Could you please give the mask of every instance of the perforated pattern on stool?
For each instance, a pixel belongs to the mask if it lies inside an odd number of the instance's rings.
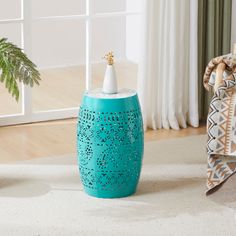
[[[128,187],[138,181],[141,165],[143,150],[143,130],[141,113],[139,109],[131,110],[123,112],[98,112],[80,107],[77,136],[78,142],[79,166],[82,182],[85,187],[96,189],[113,191]]]

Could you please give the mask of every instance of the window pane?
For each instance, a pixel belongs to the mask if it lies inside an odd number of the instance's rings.
[[[95,13],[101,13],[118,12],[122,12],[126,11],[126,0],[92,0],[92,12]]]
[[[106,18],[100,18],[94,19],[92,25],[93,25],[92,30],[92,60],[95,61],[101,61],[102,56],[104,56],[107,52],[112,50],[116,56],[116,59],[123,59],[125,56],[125,44],[126,20],[125,16],[118,17]]]
[[[71,21],[62,21],[38,22],[33,24],[32,39],[32,49],[33,59],[40,69],[42,80],[41,85],[33,90],[33,110],[38,111],[74,107],[78,106],[80,99],[85,88],[85,22],[76,20]]]
[[[12,19],[21,18],[21,0],[0,0],[0,20],[7,19]]]
[[[21,113],[22,109],[21,108],[22,103],[21,96],[18,102],[18,104],[15,100],[8,92],[8,91],[3,83],[1,83],[0,86],[0,115],[5,115]],[[0,24],[0,37],[3,37],[8,38],[8,41],[18,45],[19,47],[21,44],[21,24]],[[21,95],[21,84],[19,84],[20,93]]]
[[[59,0],[61,1],[55,0],[32,0],[32,12],[34,17],[56,16],[74,15],[78,15],[85,14],[85,12],[86,0]]]
[[[15,44],[20,47],[21,47],[21,23],[12,23],[10,24],[0,24],[0,38],[6,38],[11,42]]]
[[[126,11],[129,12],[140,12],[142,8],[142,1],[144,0],[126,0]]]
[[[118,83],[119,88],[131,88],[136,89],[137,79],[137,75],[139,55],[139,47],[140,47],[138,39],[140,38],[139,33],[138,27],[134,27],[138,24],[139,16],[121,16],[117,17],[93,19],[92,44],[92,55],[93,63],[92,68],[93,88],[102,87],[104,75],[106,67],[106,62],[100,59],[108,52],[113,50],[115,58],[115,66],[117,75]]]

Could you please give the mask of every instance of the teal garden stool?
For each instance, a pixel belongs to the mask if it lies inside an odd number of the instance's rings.
[[[90,195],[101,198],[114,198],[125,197],[135,193],[139,179],[141,170],[144,145],[143,138],[143,128],[142,117],[138,97],[136,92],[132,90],[124,89],[115,94],[104,94],[101,90],[97,89],[85,93],[82,102],[79,113],[77,132],[77,139],[78,161],[81,180],[83,184],[85,192]]]

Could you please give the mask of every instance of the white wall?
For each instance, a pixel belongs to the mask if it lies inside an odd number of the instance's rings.
[[[57,67],[66,66],[80,64],[85,64],[85,25],[84,21],[66,20],[60,20],[58,21],[40,21],[32,23],[32,59],[36,65],[37,64],[39,68]]]
[[[140,43],[141,23],[141,19],[140,15],[131,15],[126,17],[126,59],[135,63],[138,63],[139,59],[140,49]],[[141,6],[142,0],[126,0],[126,8],[127,12],[130,12],[135,11],[140,12],[141,10]]]
[[[101,13],[120,12],[125,11],[126,5],[126,0],[92,0],[92,12],[95,13]]]
[[[21,47],[21,42],[22,44],[21,37],[21,26],[18,22],[16,25],[16,23],[14,24],[0,24],[0,38],[7,38],[12,42],[18,46]]]
[[[127,60],[131,61],[135,63],[138,63],[139,59],[140,49],[140,27],[141,23],[140,20],[140,16],[136,16],[136,15],[134,16],[127,16],[126,21],[126,56]]]
[[[86,4],[85,0],[30,0],[32,5],[32,14],[34,17],[53,16],[73,15],[78,15],[85,14],[86,8]]]
[[[102,57],[109,51],[113,51],[115,56],[115,60],[124,60],[125,58],[125,43],[126,37],[125,32],[126,34],[125,27],[126,23],[125,18],[124,16],[119,17],[103,18],[95,19],[92,25],[92,37],[93,35],[92,44],[92,59],[95,63],[96,62],[102,61]]]
[[[20,18],[21,16],[21,0],[0,0],[0,20],[7,19],[13,19]]]
[[[21,18],[21,0],[0,0],[0,20],[5,20]],[[10,38],[8,39],[21,47],[21,24],[17,23],[14,24],[0,24],[0,38],[4,37],[5,38]]]

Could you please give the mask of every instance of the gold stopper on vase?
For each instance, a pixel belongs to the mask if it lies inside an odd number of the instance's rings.
[[[105,55],[103,58],[107,60],[107,64],[109,65],[113,65],[114,63],[114,56],[112,51],[111,51],[106,54]]]

